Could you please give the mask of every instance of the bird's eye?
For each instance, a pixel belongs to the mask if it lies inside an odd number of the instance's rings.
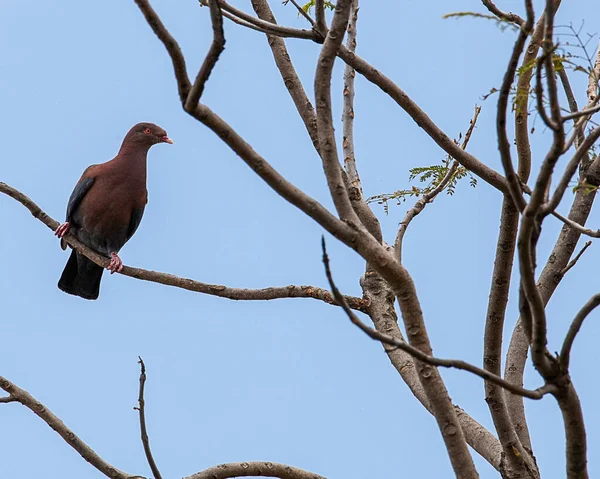
[[[144,133],[149,135],[149,134],[153,133],[152,132],[150,128],[146,128],[144,131]]]

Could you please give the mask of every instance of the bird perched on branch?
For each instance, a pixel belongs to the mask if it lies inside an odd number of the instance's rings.
[[[163,128],[151,123],[138,123],[128,132],[116,157],[108,162],[87,167],[69,198],[65,222],[56,229],[55,235],[62,239],[69,232],[87,246],[110,258],[110,263],[107,268],[111,273],[120,272],[123,266],[118,253],[125,243],[132,237],[139,225],[147,202],[146,176],[147,166],[147,153],[151,146],[158,143],[173,143]],[[98,297],[103,268],[73,249],[57,286],[64,292],[92,300]],[[61,239],[61,248],[66,249],[66,242]]]

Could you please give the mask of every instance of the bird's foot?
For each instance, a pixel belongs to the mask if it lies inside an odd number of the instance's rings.
[[[69,231],[71,226],[70,222],[66,222],[62,224],[55,230],[55,235],[59,238],[63,238]]]
[[[120,258],[117,253],[113,252],[111,254],[111,259],[110,263],[107,268],[111,273],[112,274],[116,272],[121,272],[123,268],[123,264],[121,259]]]

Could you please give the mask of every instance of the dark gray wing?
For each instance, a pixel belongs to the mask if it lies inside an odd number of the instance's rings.
[[[131,238],[136,231],[139,226],[145,209],[145,206],[140,208],[134,208],[132,214],[129,226],[127,232],[127,242]]]
[[[71,222],[73,219],[73,215],[84,197],[94,182],[95,178],[88,178],[82,178],[75,187],[69,199],[66,216],[66,221]]]

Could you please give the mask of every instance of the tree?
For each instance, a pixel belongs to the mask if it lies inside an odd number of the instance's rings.
[[[548,395],[559,405],[564,424],[567,478],[588,477],[586,427],[570,359],[573,343],[586,317],[600,302],[600,295],[595,294],[575,313],[556,355],[547,346],[552,322],[546,306],[567,272],[574,268],[590,243],[575,253],[580,236],[600,237],[600,232],[585,227],[600,181],[600,164],[593,148],[600,134],[591,117],[599,110],[600,51],[586,70],[588,81],[586,106],[579,108],[570,84],[568,57],[560,54],[555,22],[559,1],[548,0],[542,13],[536,15],[531,2],[526,2],[523,16],[502,11],[490,1],[481,1],[493,19],[516,28],[515,41],[496,99],[496,136],[502,171],[497,171],[466,150],[481,110],[477,108],[462,141],[452,140],[397,84],[355,53],[358,5],[350,0],[339,0],[328,24],[323,1],[315,1],[312,10],[290,1],[310,24],[310,29],[278,26],[266,0],[252,0],[255,17],[220,0],[208,3],[213,33],[213,41],[193,83],[189,78],[182,50],[147,0],[135,0],[150,27],[166,48],[173,65],[181,105],[186,113],[210,129],[273,190],[367,262],[360,282],[363,297],[343,296],[335,285],[336,260],[330,264],[323,240],[323,262],[331,290],[310,286],[246,290],[213,285],[126,266],[124,275],[222,297],[245,300],[306,297],[340,306],[351,322],[382,345],[390,361],[413,394],[435,418],[454,473],[460,478],[479,477],[468,446],[486,460],[503,478],[541,477],[525,414],[524,400],[539,400]],[[444,191],[471,173],[487,188],[492,187],[502,200],[500,224],[483,336],[483,367],[457,359],[440,359],[434,356],[418,289],[405,263],[404,238],[413,219]],[[336,214],[287,180],[231,126],[202,101],[206,84],[225,47],[224,18],[265,34],[279,72],[321,161]],[[386,243],[379,220],[365,199],[354,150],[354,83],[357,73],[388,96],[449,156],[443,164],[416,172],[434,180],[430,188],[411,190],[419,197],[400,224],[392,247]],[[35,412],[89,462],[108,477],[134,477],[103,460],[34,397],[2,377],[0,385],[8,394],[1,402],[18,402]],[[489,430],[452,402],[439,368],[455,368],[482,378],[494,431]],[[316,104],[314,108],[288,54],[284,37],[314,41],[320,50],[314,81]],[[272,476],[286,478],[314,477],[313,473],[270,463],[244,463],[206,470],[190,477]],[[335,138],[332,100],[332,74],[336,58],[345,63],[341,149]],[[541,237],[552,216],[564,225],[543,268],[537,268]],[[548,143],[539,166],[531,147],[530,102],[548,134],[542,137]],[[515,324],[502,373],[502,348],[511,287],[518,295],[519,319]],[[0,190],[26,206],[35,217],[54,230],[59,225],[21,192],[1,182]],[[161,477],[152,459],[145,430],[143,391],[145,372],[141,361],[139,408],[143,444],[155,478]],[[524,371],[529,351],[537,376],[538,388],[524,388]],[[102,266],[109,262],[70,237],[68,242]],[[570,212],[566,217],[556,210],[570,199]],[[516,155],[511,150],[510,125],[514,130]],[[359,314],[369,316],[373,329]],[[399,305],[400,326],[394,304]],[[572,199],[566,192],[574,185]],[[434,274],[445,274],[442,266]]]

